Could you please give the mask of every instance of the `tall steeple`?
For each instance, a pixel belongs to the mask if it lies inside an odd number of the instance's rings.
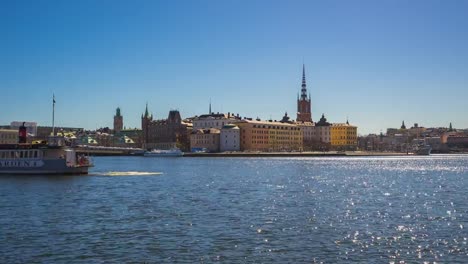
[[[211,114],[212,113],[211,104],[211,99],[210,97],[209,108],[209,113],[207,114]]]
[[[149,117],[148,107],[148,103],[146,103],[146,107],[144,117],[147,118]]]
[[[301,88],[301,92],[300,99],[298,95],[297,104],[297,116],[296,120],[299,122],[312,122],[311,109],[311,103],[310,94],[308,97],[307,92],[306,84],[305,69],[305,64],[303,64],[302,81]]]
[[[302,83],[301,88],[302,86],[301,93],[301,99],[303,100],[307,99],[307,94],[306,83],[305,70],[305,66],[303,63],[303,70],[302,79]]]

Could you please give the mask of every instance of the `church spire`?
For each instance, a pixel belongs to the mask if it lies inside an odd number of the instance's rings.
[[[311,109],[311,102],[310,93],[308,97],[307,92],[306,84],[305,69],[305,64],[303,64],[302,81],[300,98],[298,94],[297,107],[297,116],[296,120],[299,122],[312,122]]]
[[[147,118],[149,117],[148,107],[148,103],[146,103],[146,107],[144,117]]]
[[[213,113],[212,112],[211,105],[211,99],[210,97],[209,108],[209,114]]]
[[[301,93],[301,99],[305,100],[306,98],[307,100],[307,94],[306,83],[305,70],[305,66],[303,63],[303,70],[302,79],[302,83],[301,88],[302,86]]]

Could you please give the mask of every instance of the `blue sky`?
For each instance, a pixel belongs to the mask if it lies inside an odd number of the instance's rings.
[[[14,120],[36,121],[41,125],[51,125],[51,102],[53,92],[56,97],[56,125],[80,127],[91,129],[112,125],[116,107],[121,106],[125,127],[138,127],[146,102],[156,118],[166,118],[170,109],[180,109],[183,118],[206,113],[210,99],[214,111],[239,113],[243,116],[280,119],[285,111],[295,119],[296,98],[300,88],[303,61],[306,66],[307,87],[312,96],[312,111],[315,122],[324,112],[330,122],[346,122],[346,117],[357,126],[359,134],[378,133],[388,127],[398,127],[403,119],[408,124],[418,123],[423,126],[447,126],[451,121],[456,128],[468,128],[467,106],[468,90],[468,1],[457,0],[445,1],[384,1],[132,1],[2,1],[0,11],[0,87],[1,93],[0,124],[8,124]]]

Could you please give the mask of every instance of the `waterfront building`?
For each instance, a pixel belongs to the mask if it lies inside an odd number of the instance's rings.
[[[397,134],[389,136],[383,138],[383,143],[387,151],[405,152],[409,151],[410,139],[407,133],[404,134]]]
[[[217,129],[222,129],[225,125],[235,123],[239,121],[240,121],[240,117],[235,115],[228,112],[227,114],[221,113],[211,113],[198,116],[194,117],[192,121],[193,125],[193,130],[204,129],[216,128]]]
[[[305,149],[312,150],[320,150],[322,151],[330,149],[331,135],[331,123],[328,122],[323,113],[321,117],[318,122],[307,125],[307,122],[304,122],[305,125],[300,128],[305,130],[303,135],[306,135],[306,141],[303,142],[306,144]]]
[[[447,137],[447,141],[446,142],[447,146],[451,149],[468,149],[468,136],[464,135],[451,135]]]
[[[220,130],[215,128],[211,128],[209,129],[203,129],[193,130],[190,136],[190,147],[192,152],[200,151],[205,150],[209,152],[219,152],[220,148]]]
[[[169,111],[168,118],[159,120],[153,120],[153,116],[149,114],[147,104],[146,106],[145,112],[142,116],[141,122],[144,142],[143,147],[146,149],[169,149],[177,147],[184,151],[189,151],[190,147],[190,133],[192,129],[192,124],[188,122],[183,121],[178,110],[173,110]]]
[[[239,151],[240,149],[240,130],[238,126],[234,124],[228,124],[223,126],[223,127],[220,131],[220,150],[221,152],[228,151]]]
[[[312,122],[311,103],[310,93],[308,97],[307,92],[306,84],[305,71],[305,67],[303,64],[303,73],[302,78],[301,93],[300,98],[298,94],[297,103],[297,122]]]
[[[240,150],[245,151],[302,151],[303,139],[302,132],[298,126],[294,124],[267,121],[247,120],[245,119],[235,124],[240,128],[241,139]]]
[[[442,143],[441,137],[425,137],[424,140],[425,144],[427,144],[431,146],[432,150],[432,152],[436,153],[439,152],[448,152],[447,145]]]
[[[330,143],[331,141],[331,126],[332,124],[327,121],[324,114],[322,114],[322,116],[319,121],[315,123],[315,133],[313,133],[313,135],[319,142],[326,143]]]
[[[385,137],[381,132],[380,135],[375,134],[371,134],[364,136],[362,136],[358,137],[358,147],[360,150],[371,151],[383,151],[384,148],[383,139]]]
[[[119,133],[123,128],[123,116],[121,115],[121,111],[119,106],[116,110],[116,113],[114,117],[114,123],[113,130],[114,128],[114,133]]]
[[[296,122],[295,124],[300,128],[303,135],[303,149],[306,150],[315,150],[319,148],[319,141],[316,134],[318,129],[316,128],[314,123],[312,122]]]
[[[14,144],[18,143],[18,130],[12,129],[0,129],[0,144]]]
[[[338,150],[357,150],[357,127],[349,124],[348,120],[346,123],[336,123],[332,124],[330,129],[331,147]]]

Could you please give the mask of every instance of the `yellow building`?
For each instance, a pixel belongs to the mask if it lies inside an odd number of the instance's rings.
[[[18,130],[16,129],[0,129],[0,144],[14,144],[18,143]]]
[[[241,129],[241,142],[240,146],[242,151],[283,151],[302,150],[303,138],[301,129],[296,125],[287,123],[263,121],[243,120],[235,124]]]
[[[331,125],[330,132],[330,136],[331,140],[330,142],[333,149],[344,150],[355,150],[357,147],[357,127],[349,124],[349,122],[345,123],[335,123]]]

